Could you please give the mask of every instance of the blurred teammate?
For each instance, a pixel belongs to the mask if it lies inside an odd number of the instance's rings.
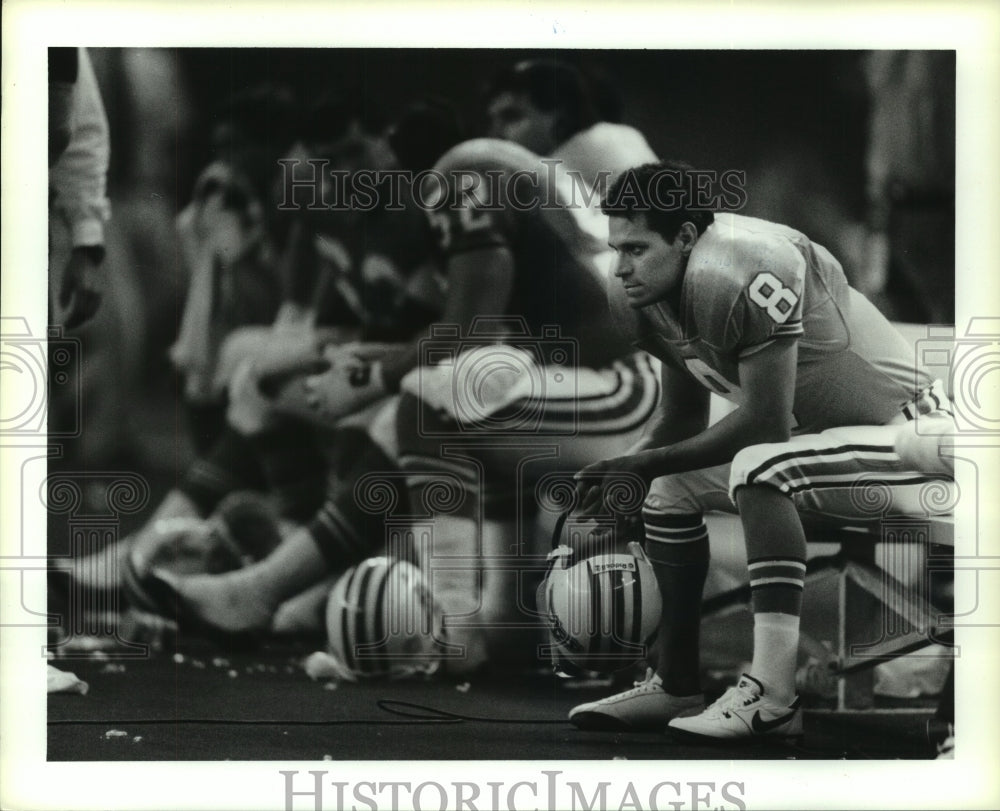
[[[452,664],[453,670],[474,670],[488,658],[488,636],[496,645],[505,634],[496,623],[530,624],[530,616],[518,610],[517,595],[529,594],[527,564],[517,557],[535,551],[521,539],[537,508],[532,486],[546,470],[572,469],[575,459],[596,458],[604,447],[626,448],[644,424],[657,394],[650,367],[613,335],[593,328],[604,308],[603,246],[580,223],[581,210],[570,205],[572,190],[561,169],[552,175],[534,154],[514,144],[484,139],[459,144],[438,159],[433,170],[445,183],[429,215],[447,264],[448,294],[441,323],[449,332],[437,331],[433,347],[453,359],[447,365],[422,356],[418,346],[373,368],[373,386],[402,390],[398,427],[402,464],[409,476],[413,512],[426,509],[425,493],[445,478],[457,483],[465,498],[453,515],[435,515],[433,548],[424,550],[434,593],[449,617],[448,640],[466,648]],[[397,144],[427,130],[433,111],[409,121],[408,132],[397,131]],[[329,387],[322,394],[334,408],[344,402],[343,391]],[[526,432],[517,415],[525,411],[539,416]],[[577,358],[556,360],[556,352],[571,343]],[[447,556],[466,556],[463,570],[447,566]],[[531,359],[516,352],[527,345]],[[479,190],[469,196],[463,183]],[[539,340],[553,326],[549,341]]]
[[[530,625],[527,595],[533,593],[526,557],[538,552],[525,537],[538,508],[534,485],[548,471],[573,469],[577,460],[595,459],[611,448],[626,449],[638,436],[656,400],[656,383],[651,367],[613,332],[599,329],[606,298],[602,245],[581,224],[560,171],[552,181],[535,155],[512,143],[479,139],[456,146],[439,159],[434,169],[449,181],[443,193],[449,205],[431,213],[447,263],[449,287],[442,324],[451,327],[451,335],[435,335],[434,354],[443,351],[450,361],[437,363],[431,353],[385,364],[382,372],[387,386],[399,385],[405,394],[400,406],[401,463],[410,476],[412,510],[419,512],[441,476],[460,483],[466,499],[454,513],[435,515],[432,545],[424,550],[433,592],[445,612],[448,641],[464,648],[451,663],[453,670],[472,671],[491,658],[497,663],[509,658],[504,623]],[[466,198],[460,184],[470,177],[483,196]],[[449,567],[448,556],[471,556],[465,568]],[[509,347],[528,350],[532,359],[504,356]],[[535,413],[529,419],[527,432],[518,415]],[[575,350],[575,359],[564,357],[567,344]],[[489,177],[502,179],[490,188]]]
[[[606,330],[597,328],[606,306],[605,278],[598,261],[606,251],[598,240],[582,229],[569,200],[568,178],[541,165],[537,156],[512,143],[482,139],[454,146],[454,129],[442,125],[448,111],[427,105],[410,111],[394,132],[393,146],[413,171],[429,168],[419,163],[438,157],[431,185],[419,191],[446,262],[447,290],[435,346],[455,361],[450,365],[422,355],[419,341],[377,361],[348,353],[334,357],[332,368],[309,382],[317,412],[332,422],[369,406],[393,392],[402,392],[395,426],[400,458],[411,492],[411,512],[432,511],[435,530],[433,548],[422,550],[433,594],[449,617],[448,641],[456,645],[455,670],[474,670],[487,658],[486,632],[473,626],[506,618],[531,626],[530,611],[518,616],[516,594],[523,593],[530,562],[521,558],[520,521],[529,523],[536,509],[532,486],[546,470],[571,470],[613,448],[624,450],[641,430],[656,401],[656,379],[647,361]],[[200,611],[216,605],[221,592],[205,578],[176,583],[178,592]],[[444,480],[457,483],[461,506],[455,515],[441,515],[428,491]],[[526,432],[517,415],[524,411],[541,416]],[[253,591],[226,590],[234,602],[246,603]],[[450,459],[442,447],[458,443],[462,459]],[[446,557],[464,556],[463,569],[447,566]],[[426,143],[428,133],[438,131],[442,139],[432,147]],[[471,197],[457,179],[480,187]],[[460,377],[455,369],[471,370],[476,382]],[[487,320],[486,334],[473,329]],[[507,565],[496,565],[500,555],[508,556]]]
[[[512,141],[539,155],[559,161],[577,182],[575,201],[597,208],[609,181],[627,168],[655,160],[655,155],[641,133],[634,128],[617,121],[617,105],[608,101],[614,93],[572,65],[555,60],[536,59],[524,61],[501,71],[492,78],[485,93],[490,137]]]
[[[225,104],[211,134],[214,160],[202,170],[195,183],[190,203],[177,215],[176,228],[183,268],[188,280],[188,292],[177,337],[169,352],[171,360],[184,379],[184,396],[197,449],[204,452],[213,444],[224,424],[226,378],[219,373],[219,356],[223,343],[238,327],[269,324],[278,316],[284,293],[278,258],[287,225],[278,222],[274,192],[279,160],[292,146],[295,133],[293,96],[283,85],[262,84],[238,92]]]
[[[225,105],[211,137],[216,158],[200,173],[190,202],[178,215],[175,225],[181,263],[188,282],[188,292],[177,338],[170,350],[170,358],[184,379],[184,404],[199,457],[189,466],[177,487],[169,491],[145,525],[130,536],[87,559],[72,562],[72,575],[83,588],[117,589],[123,571],[128,582],[135,583],[161,551],[165,537],[175,537],[171,528],[165,536],[160,530],[163,521],[206,518],[226,495],[237,490],[261,490],[268,481],[252,447],[225,424],[225,380],[217,374],[219,353],[227,336],[240,325],[269,323],[275,316],[282,297],[276,257],[274,207],[269,201],[279,158],[291,145],[294,132],[291,95],[281,86],[261,85],[237,93]],[[209,538],[198,529],[198,538]]]
[[[407,189],[371,195],[372,206],[349,206],[338,196],[360,172],[391,171],[397,164],[380,125],[359,98],[327,97],[316,104],[306,118],[296,159],[284,161],[282,206],[295,213],[289,241],[293,255],[292,299],[306,338],[296,346],[269,335],[257,352],[229,363],[229,427],[265,466],[303,489],[325,484],[324,498],[283,532],[282,542],[267,558],[225,576],[172,578],[168,571],[160,571],[160,591],[175,589],[181,596],[180,613],[190,629],[220,634],[256,633],[301,620],[289,609],[275,616],[280,605],[332,574],[383,550],[385,535],[382,517],[369,514],[354,496],[355,483],[366,473],[395,471],[395,397],[386,391],[343,419],[312,407],[312,395],[304,384],[307,369],[319,365],[336,363],[346,357],[338,347],[347,339],[360,343],[362,357],[380,356],[392,342],[408,338],[438,312],[442,285],[420,210],[405,203]],[[299,605],[306,613],[326,596],[321,587]],[[296,436],[313,437],[308,448]],[[248,347],[259,338],[249,333]],[[168,597],[164,611],[176,602]]]
[[[75,575],[87,585],[113,587],[102,580],[108,572],[125,571],[127,584],[140,584],[152,565],[167,565],[160,547],[177,533],[161,531],[166,519],[207,517],[230,492],[250,490],[265,494],[279,514],[323,537],[333,559],[345,565],[366,557],[369,517],[355,508],[350,498],[354,470],[389,465],[381,448],[391,446],[391,440],[374,443],[364,414],[334,433],[332,424],[317,427],[299,391],[285,399],[283,414],[257,388],[259,381],[283,377],[285,385],[321,361],[319,347],[349,339],[380,342],[408,336],[435,311],[439,282],[418,211],[376,208],[358,217],[352,211],[307,206],[308,189],[297,188],[302,204],[281,212],[277,204],[297,199],[278,183],[278,158],[288,154],[325,161],[331,170],[354,173],[362,166],[389,169],[394,162],[377,121],[368,121],[360,106],[340,97],[325,97],[312,106],[298,131],[300,145],[290,154],[282,137],[268,129],[285,98],[266,86],[238,97],[218,134],[229,161],[210,165],[196,185],[195,201],[180,216],[179,230],[193,266],[192,285],[180,335],[172,350],[173,360],[185,374],[187,399],[207,447],[141,530],[117,546],[117,569],[101,561],[76,566]],[[235,372],[248,364],[254,369],[234,381]],[[215,409],[222,412],[221,428],[213,428]],[[245,326],[273,319],[274,326]],[[280,253],[275,232],[285,239]],[[276,224],[279,212],[291,222]]]
[[[65,267],[53,270],[52,289],[59,289],[57,300],[62,322],[69,330],[78,327],[93,317],[100,303],[104,286],[104,226],[110,211],[106,190],[110,150],[108,122],[90,58],[85,48],[49,48],[49,151],[50,235],[53,224],[63,227],[69,235],[70,255]]]
[[[806,548],[799,511],[835,517],[859,517],[856,489],[871,480],[891,486],[893,512],[919,511],[918,490],[931,477],[908,466],[893,449],[900,425],[920,414],[950,419],[942,388],[914,366],[911,348],[874,307],[848,285],[834,256],[796,231],[770,222],[693,207],[692,178],[683,164],[661,163],[632,169],[613,183],[603,206],[610,219],[610,244],[618,256],[610,298],[614,322],[631,334],[633,342],[661,358],[663,398],[659,421],[639,452],[591,465],[579,473],[580,510],[595,510],[616,473],[628,472],[648,483],[649,491],[643,510],[647,554],[654,566],[664,601],[657,670],[632,690],[572,709],[569,719],[582,728],[637,730],[664,729],[709,740],[801,735],[801,712],[794,685]],[[699,681],[698,642],[701,596],[710,557],[704,511],[734,509],[740,512],[747,544],[754,625],[754,657],[749,673],[705,711]],[[710,392],[730,399],[739,407],[712,426],[707,425]]]

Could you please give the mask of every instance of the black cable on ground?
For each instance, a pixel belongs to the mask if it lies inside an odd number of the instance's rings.
[[[383,699],[377,701],[377,706],[384,711],[407,718],[426,720],[446,720],[450,722],[457,722],[468,721],[486,723],[555,724],[569,724],[565,718],[553,719],[494,718],[459,714],[415,703],[399,700]],[[427,713],[429,714],[412,714],[404,711],[409,709]]]

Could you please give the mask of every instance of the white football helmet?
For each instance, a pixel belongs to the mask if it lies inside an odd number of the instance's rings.
[[[387,557],[372,557],[346,571],[331,588],[326,608],[326,624],[330,653],[341,662],[352,677],[403,677],[420,673],[434,673],[440,664],[441,652],[440,642],[444,637],[441,614],[432,599],[430,591],[420,570],[408,562]]]
[[[612,672],[632,665],[645,658],[658,629],[662,610],[661,596],[653,569],[640,545],[633,542],[628,545],[629,553],[601,554],[572,563],[573,551],[569,546],[560,546],[549,555],[550,568],[538,591],[538,604],[550,636],[552,660],[557,672],[568,673],[583,671]]]

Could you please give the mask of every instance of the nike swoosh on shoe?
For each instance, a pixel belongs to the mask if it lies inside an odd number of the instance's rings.
[[[754,714],[751,720],[751,727],[753,731],[760,734],[764,734],[783,725],[793,718],[798,708],[793,708],[790,712],[769,721],[764,721],[759,710]]]

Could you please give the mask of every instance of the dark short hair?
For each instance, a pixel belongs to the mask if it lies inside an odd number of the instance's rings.
[[[382,134],[386,125],[386,119],[381,108],[373,104],[362,91],[326,92],[310,106],[298,125],[298,135],[305,144],[322,144],[337,141],[345,135],[353,122],[357,122],[364,132],[373,135]]]
[[[294,123],[295,101],[292,91],[285,85],[272,82],[263,82],[235,91],[222,105],[219,123],[229,124],[240,137],[252,143],[268,145],[281,152],[290,146],[294,138]]]
[[[546,112],[558,111],[558,115],[553,135],[556,141],[561,142],[601,120],[599,110],[589,81],[582,71],[567,63],[549,59],[534,59],[520,62],[495,74],[487,85],[484,97],[487,103],[505,92],[525,94],[535,107]]]
[[[629,168],[615,178],[602,201],[601,208],[604,215],[622,217],[633,220],[640,215],[645,215],[647,226],[669,242],[674,241],[683,222],[692,222],[700,235],[714,220],[714,211],[692,206],[695,179],[691,175],[695,168],[681,161],[669,160]]]
[[[415,101],[408,105],[388,130],[388,142],[397,158],[400,168],[416,172],[431,168],[446,151],[464,140],[465,130],[461,117],[453,104],[444,98],[434,96]]]

